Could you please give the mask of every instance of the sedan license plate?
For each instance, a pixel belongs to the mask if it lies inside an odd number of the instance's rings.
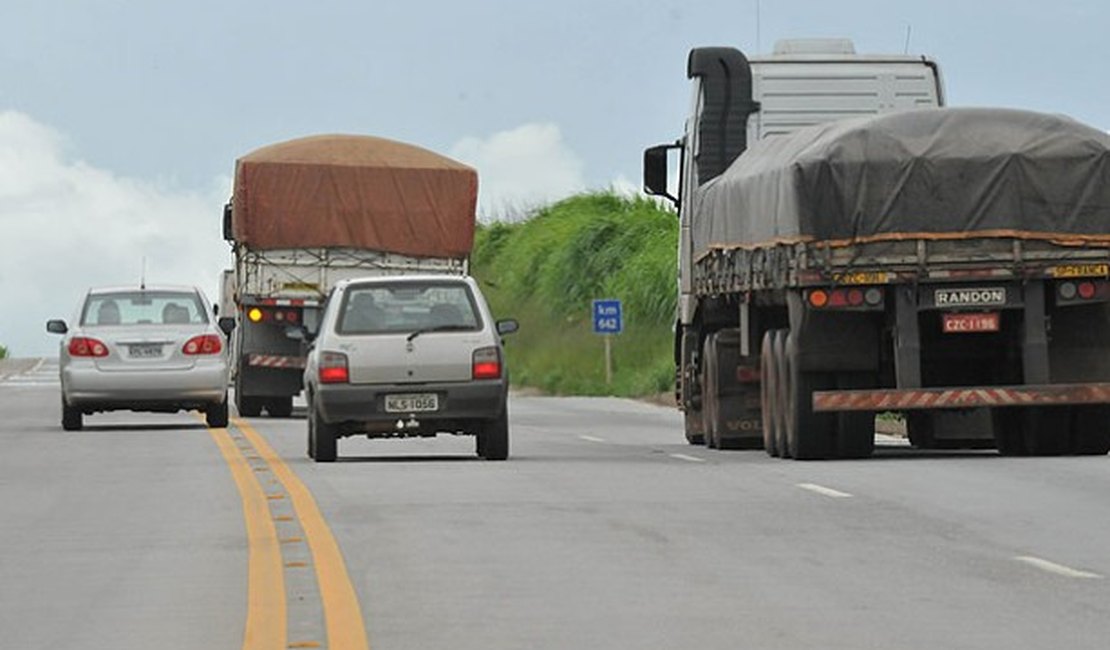
[[[403,413],[430,412],[438,410],[438,396],[434,393],[422,393],[418,394],[398,394],[385,396],[385,411],[391,413]]]
[[[136,344],[129,346],[129,356],[132,358],[160,358],[162,355],[162,344]]]
[[[981,313],[942,313],[942,329],[944,333],[994,332],[1000,331],[1000,316],[998,312],[985,312]]]

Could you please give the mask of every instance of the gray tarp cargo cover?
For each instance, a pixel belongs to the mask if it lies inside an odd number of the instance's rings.
[[[422,257],[466,257],[473,244],[478,183],[476,170],[451,159],[409,144],[368,136],[324,135],[298,139],[261,148],[237,160],[233,201],[232,231],[236,241],[254,249],[274,249],[331,247],[359,248]]]
[[[748,247],[776,242],[831,241],[841,244],[885,239],[996,236],[1110,243],[1110,135],[1065,117],[1004,109],[942,108],[902,112],[818,125],[756,143],[721,175],[701,187],[694,206],[693,231],[695,257],[712,248]]]

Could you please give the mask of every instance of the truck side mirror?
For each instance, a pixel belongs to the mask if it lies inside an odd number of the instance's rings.
[[[644,190],[647,194],[664,197],[677,205],[680,200],[668,192],[668,154],[671,149],[680,148],[680,143],[657,145],[645,150],[643,160],[643,178]]]
[[[232,226],[232,203],[229,201],[224,207],[222,225],[223,223],[223,238],[227,241],[233,241]]]

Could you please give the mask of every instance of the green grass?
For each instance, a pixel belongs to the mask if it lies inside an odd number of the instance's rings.
[[[531,386],[555,394],[638,396],[668,391],[673,387],[672,329],[675,307],[675,254],[677,243],[677,219],[673,213],[646,199],[620,197],[606,192],[574,196],[539,210],[528,219],[514,224],[498,223],[478,228],[471,270],[481,283],[497,318],[515,317],[521,324],[521,331],[506,338],[507,361],[514,386]],[[624,332],[612,337],[614,375],[612,386],[605,384],[604,339],[592,333],[591,300],[598,298],[617,298],[623,302]]]

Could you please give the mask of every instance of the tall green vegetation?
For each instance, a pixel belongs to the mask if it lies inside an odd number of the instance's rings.
[[[0,345],[0,359],[4,359],[7,357],[8,351],[6,347],[2,345]]]
[[[471,271],[479,280],[498,318],[515,317],[521,322],[521,332],[506,339],[508,365],[514,386],[531,386],[554,394],[617,395],[633,396],[670,391],[673,386],[672,328],[675,306],[677,219],[673,213],[646,199],[621,197],[608,192],[578,195],[541,209],[522,223],[495,223],[478,229]],[[614,377],[612,385],[606,385],[603,337],[592,333],[591,300],[615,297],[623,302],[624,331],[612,339]]]

